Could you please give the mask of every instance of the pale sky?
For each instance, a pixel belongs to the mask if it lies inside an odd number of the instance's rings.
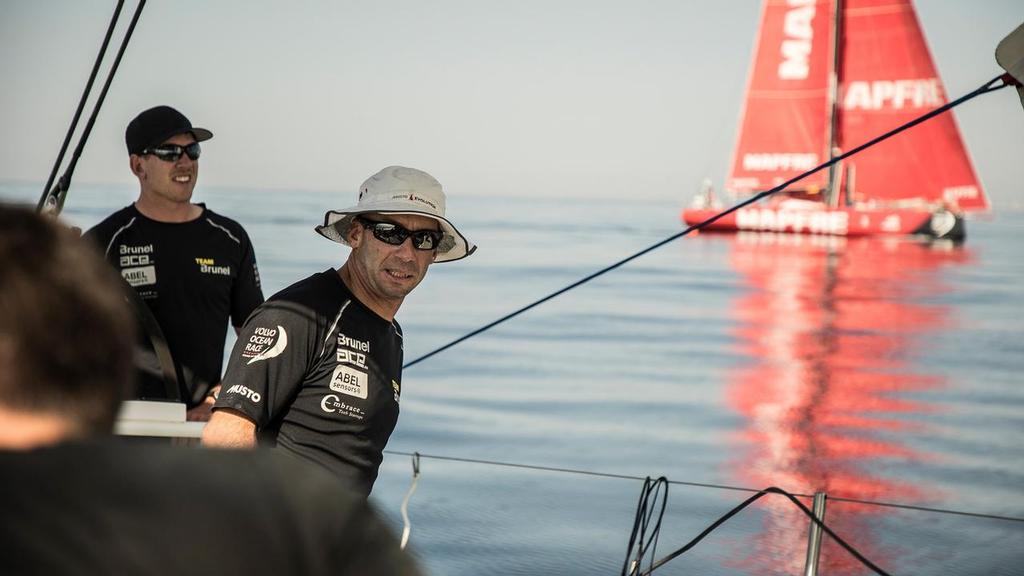
[[[366,176],[389,164],[404,164],[431,171],[451,193],[474,195],[522,195],[684,199],[709,175],[720,189],[732,150],[760,9],[759,0],[685,1],[319,1],[153,0],[147,5],[75,175],[75,182],[132,184],[123,137],[126,124],[137,112],[156,104],[170,104],[216,135],[204,148],[199,185],[311,190],[353,191]],[[116,2],[95,0],[0,0],[0,180],[46,181]],[[1000,72],[992,56],[996,43],[1024,19],[1020,0],[918,0],[918,14],[950,98],[972,90]],[[1023,207],[1024,110],[1014,92],[1005,89],[958,108],[957,119],[982,181],[996,208]],[[123,30],[135,5],[127,0],[119,30]]]

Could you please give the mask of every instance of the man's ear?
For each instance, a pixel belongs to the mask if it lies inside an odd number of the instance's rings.
[[[146,175],[141,156],[132,153],[129,157],[130,169],[134,175],[140,179],[145,179]]]
[[[356,248],[362,240],[362,233],[366,230],[353,219],[349,224],[345,237],[351,247]]]

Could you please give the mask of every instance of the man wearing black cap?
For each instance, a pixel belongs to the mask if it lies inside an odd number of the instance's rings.
[[[86,233],[148,306],[186,383],[188,396],[210,385],[211,395],[220,379],[227,320],[239,328],[251,311],[263,301],[253,248],[243,226],[190,200],[198,177],[200,142],[213,138],[211,131],[193,126],[183,114],[168,106],[158,106],[140,113],[127,125],[126,140],[131,170],[140,183],[140,195],[134,203],[113,214]],[[213,398],[189,410],[189,419],[206,420]],[[141,386],[138,394],[143,397],[161,396],[162,391]]]

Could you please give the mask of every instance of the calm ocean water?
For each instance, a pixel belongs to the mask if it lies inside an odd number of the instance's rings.
[[[681,239],[405,371],[401,418],[388,450],[430,455],[754,488],[776,486],[798,493],[825,490],[830,496],[1024,518],[1024,325],[1024,213],[1003,213],[969,224],[969,241],[961,248],[872,240],[848,241],[764,235],[730,236],[705,235]],[[642,481],[423,458],[419,485],[409,507],[414,551],[433,574],[617,574],[621,570]],[[436,265],[401,310],[408,361],[680,230],[677,202],[454,197],[449,215],[481,249],[466,261]],[[1024,522],[829,501],[825,522],[891,574],[1024,574]],[[346,250],[312,233],[326,208],[350,205],[354,194],[205,189],[196,198],[245,225],[254,241],[266,294],[343,261]],[[808,524],[795,508],[781,497],[769,496],[745,510],[658,574],[802,574]],[[661,557],[685,543],[750,494],[703,487],[672,485],[656,556]],[[80,186],[72,190],[64,216],[84,228],[133,200],[133,188]],[[400,528],[399,506],[412,477],[409,456],[388,454],[372,498]],[[822,574],[869,574],[836,544],[824,544]],[[35,202],[42,184],[0,183],[0,199]]]

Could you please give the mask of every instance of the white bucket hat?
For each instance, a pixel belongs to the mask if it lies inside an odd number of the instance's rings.
[[[324,224],[316,227],[315,231],[326,238],[347,245],[347,233],[355,216],[368,213],[420,215],[437,220],[444,236],[437,248],[435,263],[462,259],[473,253],[476,247],[463,236],[445,217],[445,194],[440,183],[426,172],[402,166],[390,166],[379,171],[364,182],[360,188],[357,206],[338,210],[329,210],[324,217]]]

